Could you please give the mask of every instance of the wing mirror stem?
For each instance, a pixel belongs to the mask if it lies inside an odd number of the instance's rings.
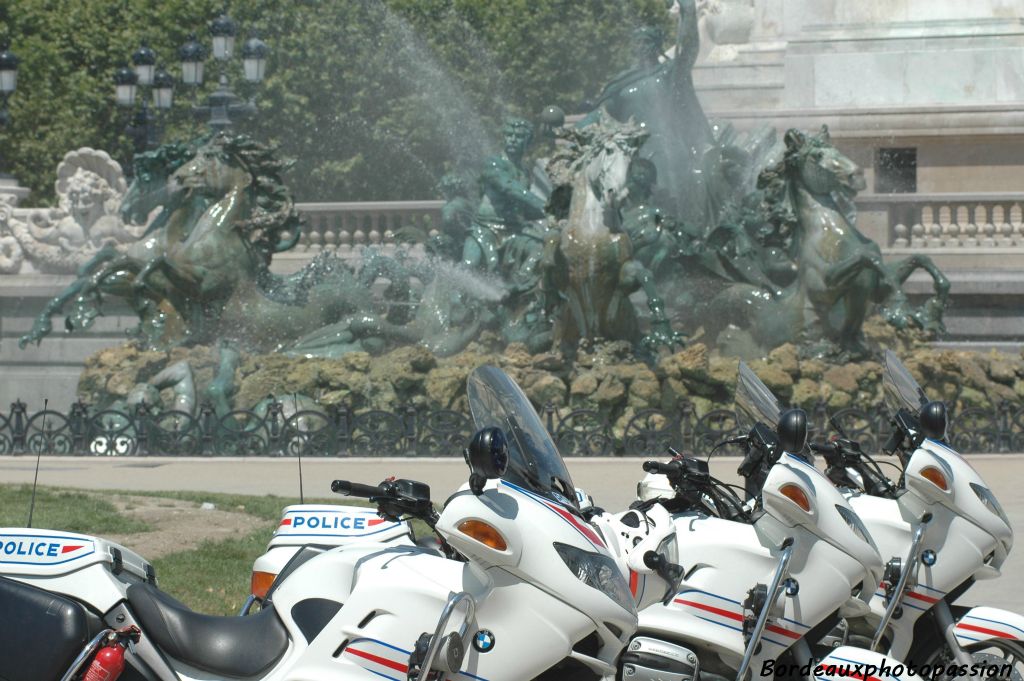
[[[736,681],[744,681],[754,654],[757,650],[770,613],[784,587],[783,582],[788,574],[788,566],[792,555],[794,539],[788,536],[781,544],[779,561],[771,582],[767,590],[767,598],[760,612],[744,653],[744,656],[736,677]]]
[[[894,613],[899,606],[912,573],[916,576],[917,565],[919,558],[919,549],[928,523],[932,520],[932,515],[929,511],[922,516],[920,523],[915,529],[910,549],[906,560],[900,572],[899,579],[875,633],[869,650],[876,650]]]

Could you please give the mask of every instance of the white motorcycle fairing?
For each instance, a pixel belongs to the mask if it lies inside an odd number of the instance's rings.
[[[593,553],[603,542],[594,530],[559,505],[508,482],[492,483],[479,498],[468,492],[457,493],[448,503],[437,526],[449,542],[480,560],[461,564],[415,546],[360,545],[331,550],[308,561],[287,576],[274,592],[273,603],[294,635],[302,632],[284,616],[308,598],[322,598],[325,583],[334,584],[342,607],[309,644],[308,652],[295,651],[296,661],[288,678],[333,678],[328,675],[363,670],[391,678],[403,677],[414,644],[421,633],[433,631],[443,607],[453,593],[468,592],[478,604],[469,630],[488,638],[489,649],[468,649],[461,674],[450,678],[507,681],[534,677],[549,668],[551,659],[571,658],[605,676],[614,675],[615,661],[626,636],[635,628],[635,615],[577,578],[556,554],[551,543],[526,541],[520,529],[546,525],[546,534],[557,542]],[[498,529],[508,542],[507,551],[495,551],[456,530],[466,520],[484,520]],[[591,649],[578,645],[595,631],[600,642]],[[511,612],[530,613],[530,626],[508,616]],[[540,578],[536,586],[519,577]],[[577,604],[585,602],[589,618]]]
[[[912,557],[908,555],[916,530],[923,528],[917,556],[913,557],[915,571],[910,575],[900,605],[904,609],[902,617],[888,621],[892,641],[890,652],[904,658],[913,646],[915,626],[919,618],[942,600],[959,594],[971,579],[984,579],[997,577],[1013,542],[1013,533],[1000,507],[987,507],[980,496],[988,492],[984,481],[963,457],[941,443],[926,439],[911,455],[906,468],[907,489],[897,500],[844,490],[850,505],[868,528],[886,562],[897,558],[905,566]],[[884,589],[879,585],[870,604],[874,616],[883,617],[888,605]],[[929,468],[940,469],[949,489],[943,490],[920,473]],[[920,558],[927,551],[935,558],[928,566]],[[930,520],[922,525],[921,519],[930,513]]]
[[[836,546],[837,540],[826,541],[804,523],[793,521],[791,526],[766,512],[752,525],[699,515],[675,517],[680,562],[687,571],[679,591],[667,606],[657,603],[640,610],[640,632],[678,638],[685,632],[684,640],[695,640],[716,650],[729,667],[737,667],[746,647],[743,635],[744,601],[754,584],[768,584],[781,556],[779,546],[785,537],[794,538],[789,575],[801,587],[794,596],[783,596],[772,612],[762,639],[764,644],[752,660],[751,669],[758,669],[765,660],[775,659],[818,624],[855,598],[863,602],[870,598],[871,584],[880,577],[881,565],[876,550],[843,524],[845,545]],[[812,496],[819,507],[845,503],[840,494],[817,472],[787,455],[774,466],[764,487],[767,491],[797,480],[816,493]],[[808,515],[785,497],[765,504],[788,504],[787,513]],[[834,510],[813,515],[822,516],[836,515]]]

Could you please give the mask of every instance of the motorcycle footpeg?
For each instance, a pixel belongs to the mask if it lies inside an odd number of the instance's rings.
[[[693,681],[699,678],[699,662],[696,654],[691,650],[676,644],[653,638],[640,636],[631,640],[621,658],[623,677],[632,681]]]

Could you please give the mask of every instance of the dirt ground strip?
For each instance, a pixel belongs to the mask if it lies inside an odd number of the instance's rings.
[[[118,512],[125,516],[145,522],[152,530],[146,532],[126,534],[109,534],[104,537],[127,547],[150,561],[168,554],[194,549],[206,541],[220,541],[247,534],[270,525],[266,520],[244,513],[241,508],[228,511],[219,508],[205,509],[198,503],[167,498],[144,496],[99,494],[102,498],[114,505]]]

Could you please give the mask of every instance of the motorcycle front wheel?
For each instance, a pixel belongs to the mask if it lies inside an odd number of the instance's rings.
[[[1005,681],[1024,681],[1024,644],[1014,641],[996,639],[978,642],[964,647],[965,651],[972,657],[974,664],[980,666],[975,675],[972,670],[967,670],[967,677]],[[931,679],[940,680],[957,678],[964,679],[965,675],[949,671],[958,664],[948,648],[943,647],[927,659],[925,664],[933,669],[936,664],[944,665],[948,671],[935,675],[930,675]],[[996,671],[991,671],[994,666]]]

